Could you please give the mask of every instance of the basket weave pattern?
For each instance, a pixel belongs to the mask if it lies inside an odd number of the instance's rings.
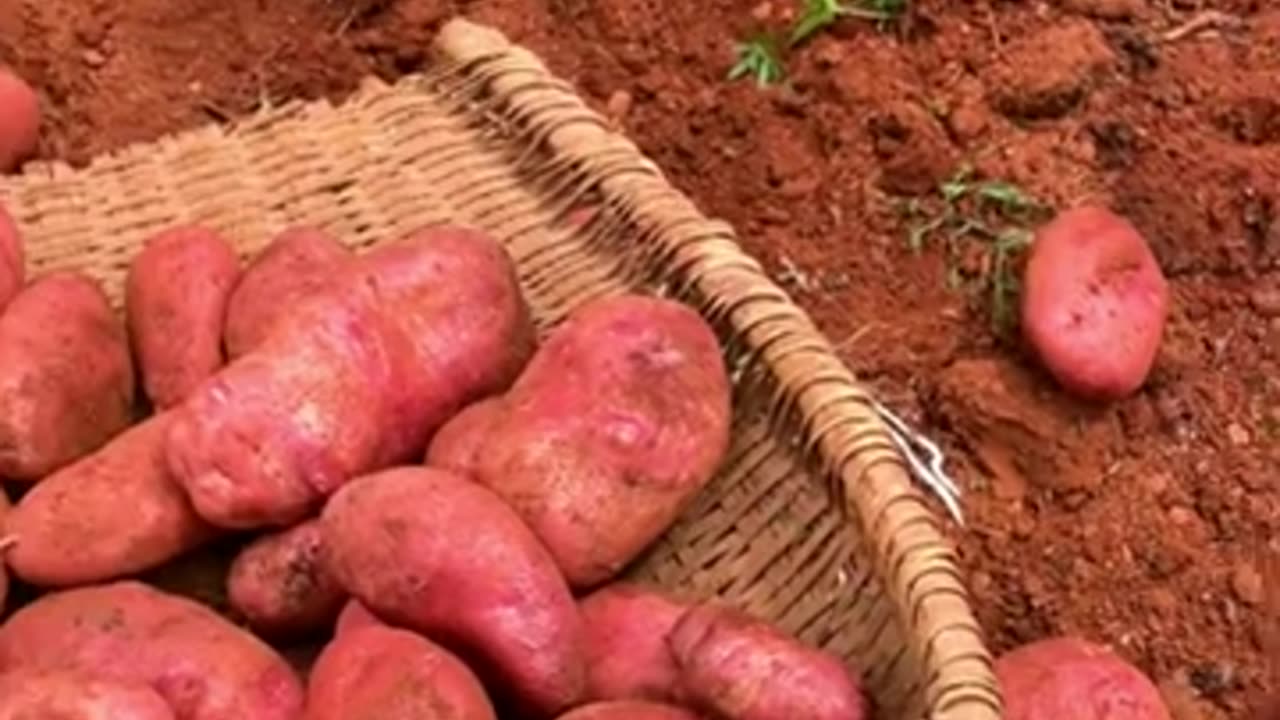
[[[446,26],[436,42],[440,63],[428,74],[407,77],[390,87],[372,80],[338,109],[323,103],[292,103],[228,128],[205,128],[99,158],[83,171],[45,163],[16,178],[0,178],[0,196],[26,235],[31,272],[80,269],[101,280],[118,307],[126,265],[149,234],[183,222],[203,223],[227,234],[246,258],[292,224],[319,225],[357,248],[400,236],[425,224],[450,221],[477,225],[504,241],[518,263],[526,294],[544,331],[588,299],[628,288],[677,297],[700,309],[720,334],[735,381],[734,445],[713,484],[631,571],[631,575],[692,596],[717,596],[778,623],[806,640],[835,651],[862,671],[884,719],[997,720],[1001,705],[990,662],[950,547],[862,389],[806,315],[739,248],[730,226],[703,217],[628,140],[616,134],[535,57],[488,28],[457,20]]]

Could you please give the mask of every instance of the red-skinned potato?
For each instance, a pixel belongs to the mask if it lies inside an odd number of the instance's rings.
[[[29,84],[7,68],[0,67],[0,173],[7,173],[17,169],[20,163],[34,155],[37,148],[41,115],[38,97]]]
[[[699,720],[699,717],[688,710],[675,706],[643,701],[614,701],[588,704],[578,708],[562,716],[558,720]]]
[[[369,624],[341,632],[324,648],[312,669],[308,684],[306,720],[355,720],[359,718],[382,720],[496,720],[496,715],[481,683],[462,661],[443,648],[417,634],[383,625]]]
[[[249,544],[237,555],[230,568],[227,581],[228,601],[260,635],[275,638],[295,638],[329,627],[334,623],[346,600],[346,594],[323,565],[321,529],[317,520],[308,520],[288,530],[262,536]]]
[[[668,644],[668,637],[689,606],[653,589],[630,583],[614,583],[597,590],[580,601],[579,606],[585,631],[588,669],[587,699],[600,701],[636,699],[680,703],[678,668]]]
[[[335,636],[350,630],[371,625],[383,625],[382,621],[357,600],[349,599],[341,610],[335,624]]]
[[[16,222],[1,203],[0,206],[0,313],[22,289],[25,283],[25,247]]]
[[[316,228],[301,226],[287,228],[275,237],[267,247],[252,260],[242,275],[228,302],[224,336],[227,357],[234,360],[256,347],[269,334],[277,319],[305,297],[322,291],[333,283],[341,268],[354,257],[353,253],[332,236]]]
[[[84,673],[65,671],[34,672],[16,671],[0,675],[0,720],[175,720],[174,714],[160,695],[145,684],[114,682]]]
[[[1067,390],[1086,398],[1105,401],[1126,397],[1141,387],[1156,360],[1168,312],[1169,292],[1165,278],[1147,242],[1128,221],[1103,208],[1086,206],[1065,211],[1038,230],[1027,260],[1022,289],[1021,322],[1024,335],[1047,369]]]
[[[105,446],[46,477],[25,494],[9,514],[5,531],[15,541],[6,558],[15,575],[38,587],[67,587],[107,581],[151,570],[215,538],[218,533],[200,519],[168,471],[162,447],[170,415],[165,413],[148,418],[111,439]]]
[[[162,696],[173,711],[176,720],[296,720],[303,710],[304,694],[299,678],[280,655],[250,633],[234,625],[203,604],[132,581],[121,581],[46,594],[14,613],[0,629],[0,672],[69,670],[92,674],[111,681],[145,683]]]
[[[132,418],[134,391],[133,366],[125,333],[100,286],[85,275],[60,270],[43,276],[23,288],[0,317],[0,478],[32,482],[97,449],[129,425]]]
[[[867,720],[870,708],[859,681],[837,657],[806,645],[766,623],[734,609],[714,603],[700,603],[688,611],[672,630],[669,641],[681,679],[681,689],[689,706],[724,720],[790,720],[797,717],[809,720]]]
[[[239,277],[239,259],[230,244],[214,231],[198,226],[179,226],[152,236],[132,261],[126,279],[126,315],[131,344],[143,381],[144,392],[157,409],[166,409],[175,405],[223,365],[222,338],[228,298]]]
[[[1154,684],[1139,670],[1111,651],[1081,638],[1055,637],[1034,642],[1009,651],[996,660],[995,670],[1005,704],[1005,720],[1111,720],[1118,717],[1127,720],[1170,720],[1170,714]]]
[[[177,408],[167,445],[169,465],[202,517],[216,526],[238,529],[293,525],[318,511],[326,498],[353,477],[421,457],[432,434],[465,405],[505,389],[524,364],[533,329],[511,258],[499,242],[481,233],[457,227],[433,227],[368,252],[349,265],[335,288],[305,298],[278,322],[262,343],[208,380]]]
[[[628,294],[596,300],[578,308],[547,338],[504,398],[478,453],[474,476],[509,502],[551,551],[573,588],[585,589],[613,577],[661,535],[712,477],[729,446],[731,414],[730,383],[716,336],[704,319],[688,306],[675,301]]]
[[[479,455],[483,450],[491,429],[502,413],[504,406],[502,397],[491,397],[472,404],[456,415],[437,432],[429,445],[425,462],[430,466],[467,474],[475,471]]]
[[[488,489],[452,472],[422,467],[402,467],[354,479],[332,496],[320,515],[327,563],[340,584],[375,615],[391,625],[420,632],[460,654],[479,673],[500,700],[510,700],[537,717],[552,717],[581,699],[585,678],[581,620],[570,591],[548,551],[505,503]]]
[[[9,586],[9,575],[6,566],[5,557],[12,546],[13,541],[7,530],[7,518],[11,510],[10,502],[4,489],[0,486],[0,617],[5,613]]]

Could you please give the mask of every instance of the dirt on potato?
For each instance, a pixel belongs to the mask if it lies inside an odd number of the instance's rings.
[[[844,20],[788,54],[786,83],[767,88],[725,80],[738,42],[760,27],[786,30],[799,1],[675,3],[658,0],[303,0],[281,4],[257,0],[0,0],[0,62],[12,63],[41,90],[49,124],[40,153],[78,163],[101,151],[244,113],[292,97],[342,99],[367,72],[390,78],[421,67],[428,42],[442,21],[458,12],[497,27],[537,52],[640,144],[705,211],[735,223],[745,245],[816,319],[854,370],[890,405],[942,443],[966,492],[970,526],[956,531],[981,618],[997,651],[1050,634],[1077,634],[1106,641],[1156,679],[1180,719],[1240,717],[1267,680],[1260,622],[1265,600],[1258,555],[1280,528],[1275,485],[1280,446],[1280,6],[1261,0],[1053,0],[1017,3],[916,0],[906,21],[885,27]],[[1081,201],[1107,202],[1148,237],[1172,285],[1171,323],[1153,376],[1137,396],[1103,409],[1081,406],[1058,390],[1020,345],[992,333],[989,294],[953,289],[955,277],[992,270],[982,249],[947,254],[939,241],[912,251],[900,196],[928,193],[965,163],[1060,208]]]

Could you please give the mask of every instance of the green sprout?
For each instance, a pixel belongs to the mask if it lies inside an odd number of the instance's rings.
[[[1021,289],[1016,270],[1017,259],[1033,240],[1032,224],[1050,212],[1051,208],[1014,184],[1001,180],[975,180],[972,168],[965,166],[949,179],[939,184],[935,197],[906,199],[902,207],[904,214],[912,220],[908,230],[907,243],[914,252],[921,252],[933,237],[943,235],[949,260],[946,284],[956,291],[974,283],[967,280],[965,271],[955,263],[969,243],[976,241],[982,243],[983,266],[976,280],[977,288],[989,294],[992,328],[998,334],[1007,334],[1015,323],[1016,298]]]
[[[728,77],[730,81],[749,76],[754,78],[757,84],[763,87],[780,81],[785,73],[783,63],[774,38],[767,34],[760,34],[738,45],[738,61],[729,72]]]
[[[903,14],[910,0],[805,0],[805,4],[785,43],[781,44],[769,33],[761,33],[737,45],[737,61],[726,77],[730,81],[751,76],[761,88],[781,81],[785,74],[785,51],[801,43],[844,17],[859,18],[874,21],[882,26]]]
[[[804,10],[792,30],[788,43],[793,46],[801,43],[844,17],[857,18],[884,24],[898,17],[906,10],[908,0],[861,0],[854,2],[842,2],[842,0],[807,0]]]

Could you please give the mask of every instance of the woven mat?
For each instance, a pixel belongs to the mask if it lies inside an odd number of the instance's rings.
[[[204,223],[228,235],[247,258],[289,224],[323,226],[355,247],[365,247],[437,220],[472,223],[503,239],[519,263],[523,284],[543,330],[589,299],[626,288],[676,296],[700,309],[721,335],[735,377],[735,443],[719,477],[678,523],[630,573],[683,593],[726,599],[846,658],[862,672],[885,719],[997,720],[1001,705],[988,654],[938,518],[916,489],[867,396],[805,314],[740,250],[731,227],[702,216],[627,139],[615,133],[533,55],[489,28],[456,19],[436,39],[437,62],[427,74],[408,76],[391,87],[372,80],[338,109],[322,102],[287,104],[228,128],[208,127],[101,157],[84,170],[44,163],[15,178],[0,178],[0,195],[26,234],[32,273],[75,267],[100,279],[118,304],[126,265],[148,235],[180,222]]]

